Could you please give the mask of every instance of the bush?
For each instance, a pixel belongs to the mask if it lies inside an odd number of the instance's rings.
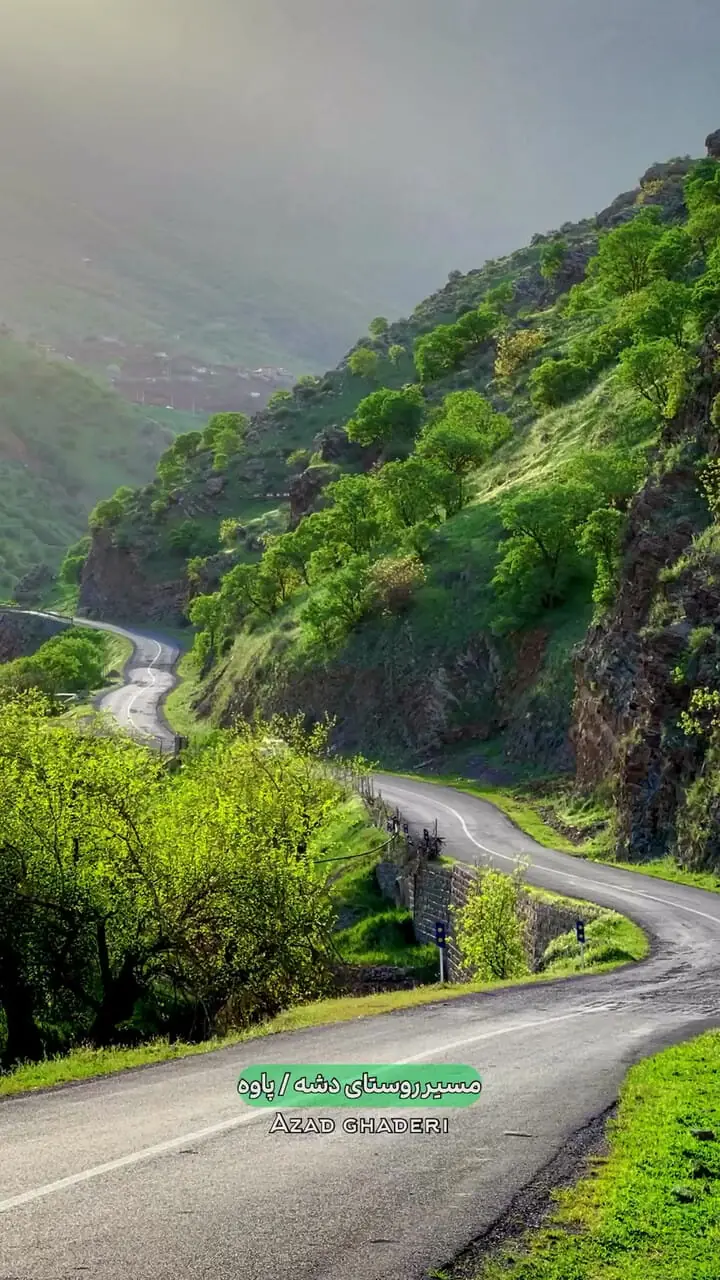
[[[537,350],[544,345],[546,338],[544,331],[540,329],[525,329],[510,333],[504,334],[499,338],[494,368],[495,375],[500,379],[510,379],[518,368],[531,359]]]
[[[591,377],[590,370],[570,359],[544,360],[531,374],[529,381],[533,406],[541,412],[554,409],[580,395],[588,385]]]
[[[492,869],[482,870],[471,887],[466,905],[455,912],[455,940],[464,965],[478,980],[487,981],[517,977],[529,973],[525,947],[525,929],[519,913],[522,870],[509,876]]]
[[[369,576],[369,580],[375,604],[385,614],[397,614],[409,606],[416,590],[422,585],[426,578],[425,569],[418,555],[410,554],[403,556],[389,556],[381,558],[372,565]]]

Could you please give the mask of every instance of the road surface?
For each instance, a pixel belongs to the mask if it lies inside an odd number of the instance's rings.
[[[310,1029],[42,1094],[0,1101],[0,1278],[51,1280],[87,1273],[98,1280],[381,1280],[419,1280],[444,1265],[493,1224],[513,1199],[578,1131],[612,1104],[630,1062],[720,1021],[720,896],[579,860],[539,847],[488,804],[450,789],[392,778],[379,778],[384,795],[425,826],[437,817],[451,853],[470,862],[481,856],[506,869],[518,853],[530,855],[532,882],[624,910],[653,933],[653,952],[649,961],[608,974],[508,989],[323,1028]],[[269,1134],[273,1114],[241,1104],[235,1089],[239,1069],[252,1063],[387,1062],[471,1063],[484,1077],[484,1095],[471,1109],[451,1113],[448,1135]],[[132,715],[146,686],[133,667],[133,694],[117,704]],[[340,1120],[348,1111],[320,1112]]]
[[[82,626],[110,632],[128,639],[133,644],[133,654],[124,674],[124,683],[100,696],[96,704],[99,709],[113,715],[120,725],[140,739],[146,739],[166,750],[173,749],[174,735],[162,716],[162,701],[175,683],[174,669],[179,656],[179,649],[167,640],[157,638],[117,625],[78,617],[71,620],[57,614],[35,610],[14,610],[32,615],[70,622],[75,626]]]

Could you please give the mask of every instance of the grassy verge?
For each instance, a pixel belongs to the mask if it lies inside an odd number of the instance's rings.
[[[116,680],[120,678],[133,653],[133,644],[127,637],[110,632],[105,633],[106,638],[105,659],[105,666],[104,673],[107,680]]]
[[[623,1086],[617,1119],[611,1123],[609,1155],[594,1161],[593,1171],[573,1188],[558,1194],[558,1206],[547,1226],[483,1266],[476,1280],[604,1280],[715,1280],[720,1271],[720,1032],[713,1031],[633,1066]]]
[[[176,670],[178,682],[174,689],[169,693],[163,704],[163,712],[171,728],[176,734],[196,740],[205,736],[213,730],[209,722],[198,717],[192,705],[198,686],[198,676],[197,665],[191,653],[186,651],[179,660]]]
[[[607,840],[600,834],[572,841],[547,822],[537,809],[546,807],[542,799],[534,800],[531,794],[519,788],[505,787],[488,783],[476,783],[457,775],[408,774],[400,775],[419,781],[448,786],[492,803],[503,812],[524,832],[543,846],[638,873],[715,892],[720,892],[720,876],[712,872],[690,871],[681,868],[669,857],[642,863],[632,863],[617,860],[609,856]],[[597,824],[602,810],[591,802],[580,802],[573,816],[580,817],[580,806],[584,804],[590,830]]]

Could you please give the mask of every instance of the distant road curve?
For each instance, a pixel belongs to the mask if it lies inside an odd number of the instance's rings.
[[[124,683],[100,696],[97,702],[98,709],[110,713],[122,727],[139,737],[152,739],[165,750],[173,749],[175,736],[166,722],[162,712],[162,702],[177,682],[175,668],[180,652],[179,648],[165,639],[151,635],[146,635],[119,625],[77,617],[72,618],[50,611],[28,610],[7,610],[62,621],[70,625],[81,626],[113,633],[125,637],[133,644],[133,653],[124,673]]]

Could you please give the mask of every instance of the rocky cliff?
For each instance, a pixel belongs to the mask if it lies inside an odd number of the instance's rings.
[[[0,612],[0,664],[12,661],[18,658],[30,656],[48,640],[63,630],[66,624],[49,618],[39,617],[8,610]]]
[[[680,720],[696,687],[716,687],[720,670],[720,548],[700,480],[708,458],[719,456],[720,436],[711,419],[711,407],[720,390],[718,359],[720,328],[707,335],[695,391],[678,417],[667,425],[656,460],[655,472],[632,503],[624,547],[619,596],[610,617],[590,629],[577,658],[577,683],[572,734],[576,752],[578,785],[588,788],[605,779],[612,780],[617,807],[617,830],[620,856],[641,860],[673,852],[687,860],[689,854],[677,832],[689,789],[704,767],[705,752],[699,740],[683,731]]]

